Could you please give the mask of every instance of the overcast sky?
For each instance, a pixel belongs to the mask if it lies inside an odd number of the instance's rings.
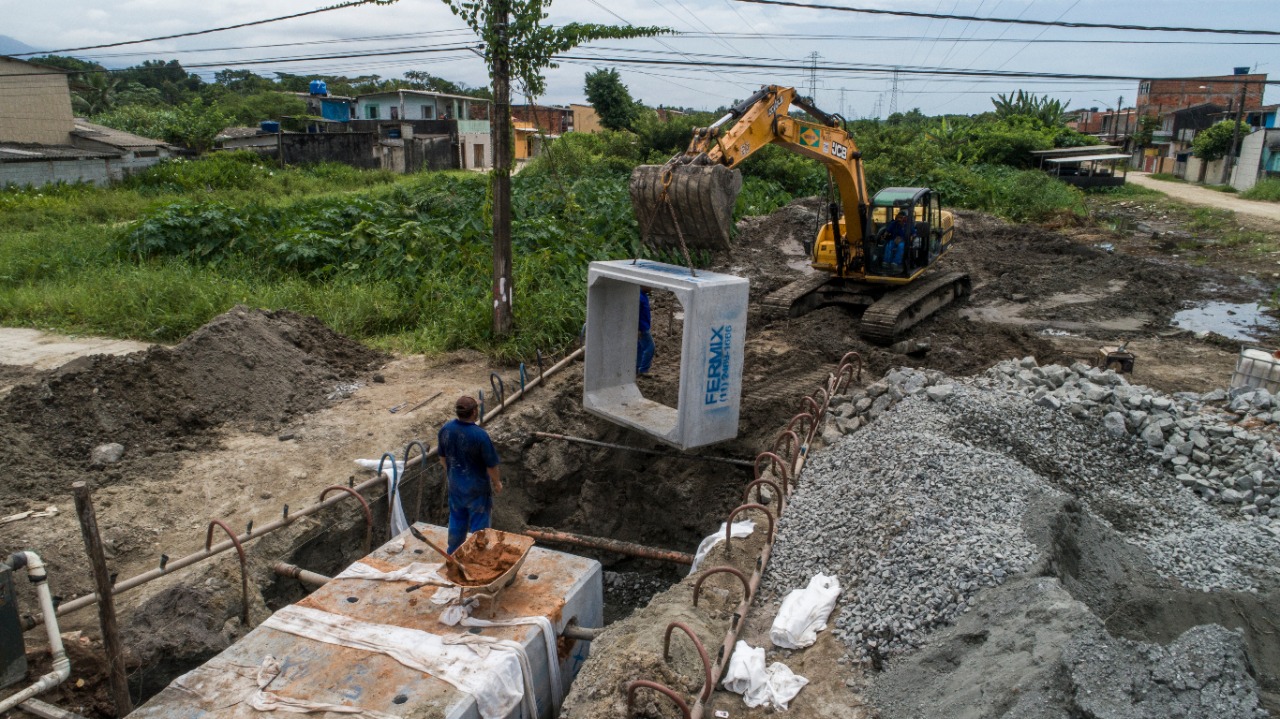
[[[699,35],[593,43],[572,54],[599,58],[638,57],[667,60],[728,61],[745,56],[767,61],[772,68],[746,70],[614,64],[607,59],[566,62],[550,73],[545,103],[583,102],[583,75],[593,67],[617,67],[634,96],[648,104],[712,109],[746,96],[762,83],[809,86],[809,54],[819,53],[818,65],[868,64],[1135,76],[1229,75],[1233,67],[1246,65],[1280,78],[1280,38],[1053,28],[875,16],[818,10],[771,7],[728,0],[556,0],[549,20],[662,26]],[[401,0],[391,6],[363,6],[257,27],[115,49],[69,53],[118,67],[149,59],[179,59],[184,65],[309,55],[350,55],[355,57],[248,67],[267,76],[273,71],[395,77],[414,68],[472,85],[489,84],[481,58],[465,50],[419,55],[360,57],[361,53],[460,45],[475,40],[440,0]],[[49,50],[166,35],[299,12],[330,4],[333,0],[120,0],[116,2],[0,0],[0,32],[34,47]],[[825,4],[1045,20],[1280,30],[1277,0],[893,0],[815,0]],[[1022,88],[1055,96],[1074,107],[1133,104],[1137,83],[1122,81],[1058,81],[923,77],[903,75],[899,78],[898,110],[919,107],[924,113],[974,113],[990,109],[989,96]],[[892,79],[886,74],[818,71],[816,96],[820,107],[852,117],[889,114]],[[1189,41],[1214,44],[1139,44],[1135,41]],[[1051,40],[1120,41],[1109,44],[1055,43]],[[211,79],[213,68],[197,70]]]

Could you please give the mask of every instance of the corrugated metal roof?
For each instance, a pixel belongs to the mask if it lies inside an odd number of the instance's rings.
[[[23,162],[57,160],[92,159],[117,158],[122,156],[118,153],[91,151],[65,145],[43,145],[23,143],[0,143],[0,162]]]
[[[1115,153],[1113,154],[1104,154],[1084,156],[1075,156],[1045,159],[1046,163],[1074,163],[1096,161],[1126,159],[1131,156],[1123,153]]]
[[[76,118],[73,135],[98,142],[122,148],[145,148],[168,147],[171,145],[162,141],[148,138],[89,122],[82,118]]]

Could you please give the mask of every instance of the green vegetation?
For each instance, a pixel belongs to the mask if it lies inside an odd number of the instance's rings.
[[[1207,162],[1214,161],[1220,159],[1229,153],[1232,147],[1232,142],[1235,137],[1243,137],[1251,133],[1251,129],[1246,123],[1227,120],[1215,124],[1197,134],[1192,143],[1192,151],[1199,158]]]
[[[1256,200],[1276,202],[1280,202],[1280,179],[1274,179],[1270,178],[1261,180],[1250,189],[1240,194],[1240,197],[1251,200]]]
[[[585,75],[585,97],[595,110],[603,127],[612,130],[630,130],[644,108],[632,98],[628,89],[622,82],[619,72],[615,68],[604,69],[598,68]]]
[[[316,315],[340,332],[390,349],[430,353],[471,346],[511,360],[558,348],[574,337],[583,319],[585,265],[591,260],[630,257],[642,251],[626,185],[636,164],[664,161],[687,145],[692,127],[707,125],[713,113],[683,115],[664,122],[651,110],[637,116],[630,131],[565,135],[512,179],[516,334],[496,341],[490,328],[491,192],[485,175],[449,172],[402,176],[329,164],[281,169],[250,153],[222,153],[194,161],[168,161],[110,188],[71,185],[0,191],[0,322],[160,341],[176,341],[235,303],[292,309]],[[1021,151],[1087,141],[1038,117],[991,113],[974,118],[929,118],[914,110],[883,122],[861,121],[848,125],[864,155],[870,192],[894,185],[928,185],[941,191],[946,205],[989,211],[1020,222],[1086,212],[1083,194],[1040,171],[1021,169]],[[743,163],[745,182],[734,212],[738,216],[770,213],[796,197],[826,193],[828,176],[820,164],[770,146]],[[114,110],[120,122],[150,122],[163,112],[175,126],[228,111],[227,93],[248,107],[275,81],[231,71],[217,75],[223,96],[214,106],[191,96],[174,108]],[[176,81],[150,90],[178,95],[186,85]],[[422,74],[418,83],[444,82]],[[155,71],[174,75],[166,64]]]
[[[1149,176],[1153,179],[1170,182],[1179,182],[1186,183],[1185,179],[1176,176],[1171,173],[1162,173],[1153,173]]]

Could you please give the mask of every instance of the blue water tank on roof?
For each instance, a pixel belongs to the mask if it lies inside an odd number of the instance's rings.
[[[260,131],[264,133],[275,134],[280,132],[281,126],[278,121],[262,121],[260,124]]]
[[[316,95],[323,96],[327,95],[327,83],[322,80],[312,80],[309,84],[309,91],[311,95]]]

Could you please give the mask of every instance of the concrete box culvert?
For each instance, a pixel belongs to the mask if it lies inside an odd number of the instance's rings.
[[[684,450],[737,437],[749,285],[745,278],[703,271],[695,276],[686,268],[649,261],[592,262],[589,268],[583,406],[590,413]],[[645,286],[673,292],[684,310],[678,402],[674,408],[646,399],[636,383],[636,346],[639,288]]]

